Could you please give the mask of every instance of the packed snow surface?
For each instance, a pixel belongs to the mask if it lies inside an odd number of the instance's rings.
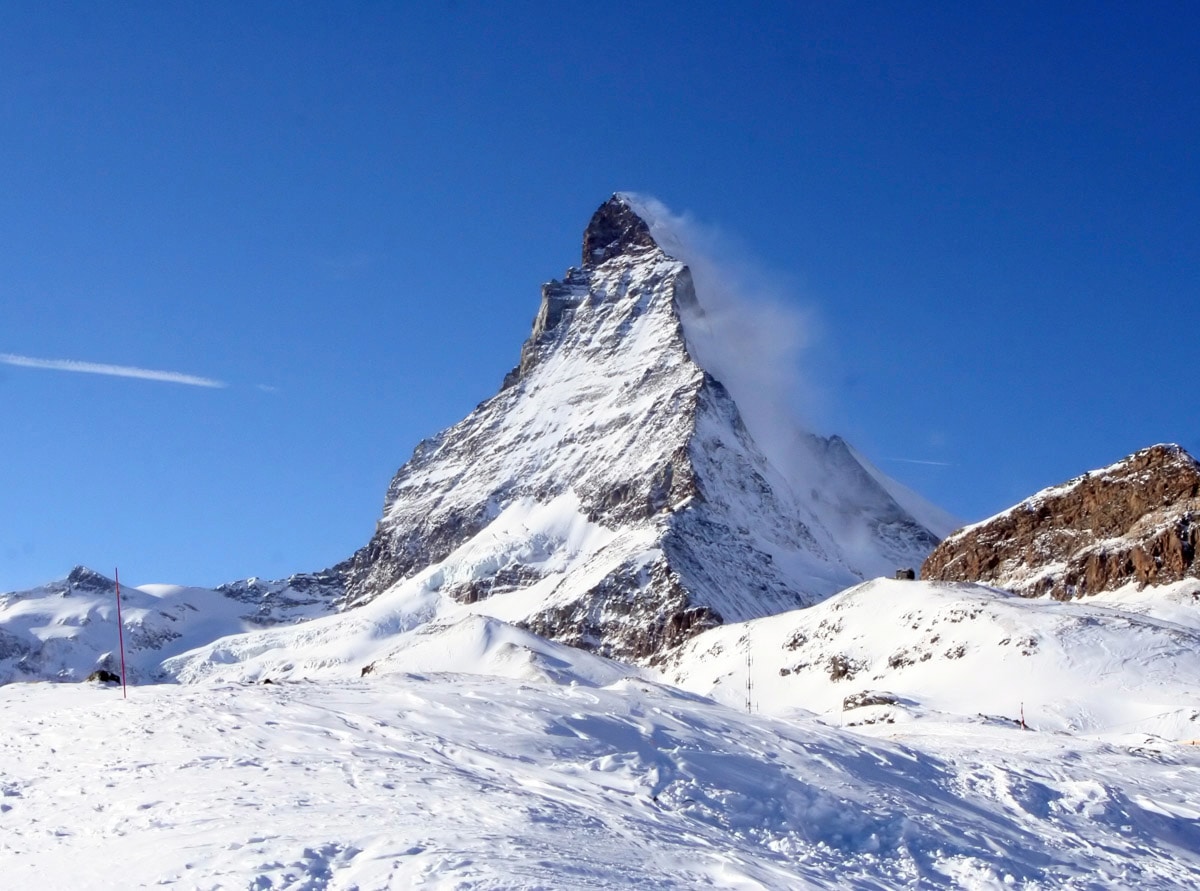
[[[118,687],[20,683],[0,688],[7,729],[0,746],[0,864],[7,887],[329,889],[434,888],[438,889],[1052,887],[1192,887],[1200,876],[1200,750],[1155,739],[1119,743],[985,722],[888,731],[889,740],[831,727],[799,712],[786,721],[737,710],[644,680],[623,679],[600,686],[447,674],[413,673],[343,681],[139,686],[123,701]]]

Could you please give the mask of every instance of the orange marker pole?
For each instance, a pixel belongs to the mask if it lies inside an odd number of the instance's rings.
[[[114,576],[116,583],[116,593],[121,662],[121,671],[123,698],[127,698],[125,655],[125,651],[123,639],[123,624],[121,610],[121,598],[120,593],[119,570],[114,569]]]

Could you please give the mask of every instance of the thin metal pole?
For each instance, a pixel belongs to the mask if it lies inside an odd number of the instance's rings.
[[[114,576],[116,583],[116,592],[121,664],[121,671],[123,698],[127,699],[125,651],[123,639],[123,625],[121,609],[121,600],[119,576],[119,570],[114,568]]]
[[[753,709],[753,693],[752,670],[751,644],[748,635],[747,640],[747,670],[746,693],[746,704],[748,713],[752,713]]]

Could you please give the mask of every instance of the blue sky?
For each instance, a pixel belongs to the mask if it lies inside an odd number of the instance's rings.
[[[416,445],[494,393],[529,330],[541,284],[575,262],[590,212],[616,189],[650,194],[720,234],[722,248],[805,320],[808,342],[799,362],[803,408],[818,431],[843,434],[889,473],[965,519],[979,519],[1045,486],[1163,440],[1200,452],[1196,357],[1200,272],[1200,15],[1193,4],[920,3],[912,4],[54,3],[7,3],[0,17],[0,354],[166,371],[222,383],[219,387],[0,363],[3,459],[0,463],[0,591],[34,585],[82,563],[140,582],[207,584],[325,567],[367,542],[391,476]]]

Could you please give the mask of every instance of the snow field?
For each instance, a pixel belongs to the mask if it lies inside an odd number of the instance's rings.
[[[1200,751],[1188,748],[1126,747],[1062,734],[1024,733],[1010,726],[921,724],[921,734],[902,745],[822,725],[798,713],[786,722],[741,712],[636,678],[599,686],[539,683],[453,674],[410,674],[357,680],[246,685],[210,684],[134,688],[127,702],[114,690],[80,685],[20,684],[0,688],[9,727],[0,747],[0,866],[9,887],[72,888],[147,887],[293,889],[453,888],[457,889],[610,888],[1183,887],[1200,877],[1200,827],[1195,801]]]

